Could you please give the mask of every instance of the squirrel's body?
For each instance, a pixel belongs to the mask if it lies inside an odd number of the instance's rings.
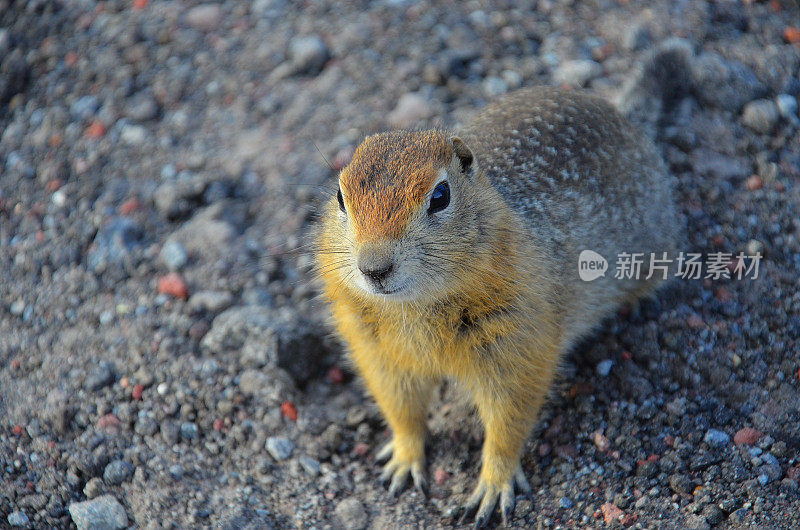
[[[384,133],[366,138],[340,176],[340,199],[329,204],[318,239],[318,264],[336,324],[358,369],[393,430],[394,438],[383,453],[391,458],[383,473],[397,492],[411,472],[417,486],[422,485],[426,409],[431,392],[443,377],[455,379],[468,390],[486,429],[481,477],[469,504],[480,507],[476,521],[486,522],[499,496],[504,517],[514,508],[514,485],[530,491],[519,465],[520,451],[555,375],[560,357],[621,303],[634,300],[659,285],[658,279],[616,280],[611,273],[592,282],[580,281],[577,256],[583,249],[595,250],[613,263],[618,253],[672,252],[678,226],[670,178],[649,140],[641,137],[607,103],[583,93],[537,88],[517,92],[481,111],[459,139],[444,130]]]

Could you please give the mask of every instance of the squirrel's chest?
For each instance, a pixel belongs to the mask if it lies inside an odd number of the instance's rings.
[[[474,370],[482,357],[482,353],[498,338],[513,333],[513,319],[502,313],[485,314],[477,317],[462,311],[420,312],[408,311],[380,312],[344,310],[342,314],[336,315],[340,331],[349,344],[352,356],[367,355],[381,357],[390,365],[412,372],[437,376],[455,376]]]

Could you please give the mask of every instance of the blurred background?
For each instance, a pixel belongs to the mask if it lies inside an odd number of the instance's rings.
[[[519,500],[513,527],[800,527],[800,428],[800,140],[797,96],[800,91],[800,9],[794,1],[411,1],[346,2],[259,0],[253,2],[0,0],[0,525],[28,527],[255,528],[313,527],[354,528],[454,527],[459,504],[474,484],[482,434],[453,390],[446,387],[431,414],[430,499],[408,491],[393,503],[378,483],[374,452],[389,438],[379,416],[348,368],[317,295],[307,237],[318,206],[335,188],[335,177],[365,134],[393,128],[456,127],[489,101],[519,87],[543,84],[586,88],[615,102],[656,141],[679,184],[679,203],[688,220],[686,251],[764,253],[758,281],[677,281],[637,312],[623,311],[594,340],[571,355],[522,460],[536,493],[533,501]]]

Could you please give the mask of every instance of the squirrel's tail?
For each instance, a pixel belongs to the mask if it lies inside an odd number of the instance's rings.
[[[671,38],[662,42],[647,53],[639,64],[635,72],[623,86],[615,101],[617,109],[631,121],[654,138],[658,127],[678,102],[690,94],[693,86],[692,63],[694,52],[690,43],[684,39]]]

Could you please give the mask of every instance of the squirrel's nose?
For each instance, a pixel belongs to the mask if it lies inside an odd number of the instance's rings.
[[[393,271],[393,263],[389,262],[378,266],[366,267],[362,265],[359,265],[359,270],[373,281],[380,283]]]

